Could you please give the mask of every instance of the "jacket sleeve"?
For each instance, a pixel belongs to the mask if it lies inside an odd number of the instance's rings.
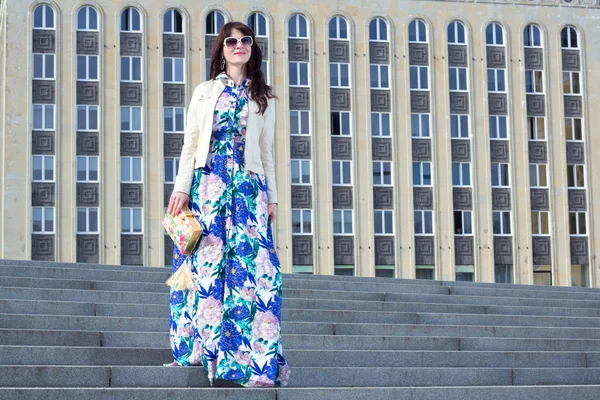
[[[188,107],[186,125],[184,132],[184,142],[181,153],[179,164],[179,168],[174,187],[173,192],[181,192],[189,195],[193,176],[195,155],[198,145],[199,129],[196,116],[197,110],[198,96],[199,90],[197,86]]]
[[[278,203],[275,170],[273,153],[275,130],[276,114],[275,103],[275,99],[269,99],[267,111],[265,113],[265,125],[261,140],[261,159],[267,182],[268,192],[268,203]]]

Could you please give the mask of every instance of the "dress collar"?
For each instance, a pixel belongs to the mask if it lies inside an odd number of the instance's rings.
[[[221,72],[215,79],[216,80],[220,80],[224,81],[225,85],[228,86],[233,87],[235,86],[234,82],[225,72]],[[241,82],[239,86],[244,86],[242,87],[247,88],[251,81],[251,79],[250,78],[246,78]]]

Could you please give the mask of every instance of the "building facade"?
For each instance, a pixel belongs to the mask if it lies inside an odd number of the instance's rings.
[[[284,272],[600,287],[595,232],[600,233],[600,202],[595,200],[594,189],[600,186],[599,161],[592,156],[600,146],[600,137],[593,135],[600,125],[600,114],[593,112],[600,85],[600,39],[596,26],[600,13],[600,2],[590,0],[470,1],[364,1],[321,3],[261,1],[87,1],[65,0],[0,2],[2,135],[0,143],[0,254],[1,258],[162,266],[170,264],[171,243],[160,224],[177,172],[187,104],[196,85],[207,79],[210,49],[222,24],[239,19],[252,27],[263,52],[263,72],[277,95],[276,156],[279,205],[274,236]]]

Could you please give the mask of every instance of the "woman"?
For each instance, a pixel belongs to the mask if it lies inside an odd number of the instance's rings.
[[[275,110],[274,97],[260,70],[262,55],[259,46],[255,43],[253,31],[243,23],[233,21],[223,26],[212,50],[210,80],[199,85],[195,90],[189,106],[179,170],[168,208],[168,213],[175,214],[186,203],[202,224],[203,233],[191,256],[184,256],[175,249],[173,260],[173,273],[183,265],[191,268],[194,284],[194,290],[171,290],[171,313],[170,338],[174,361],[171,365],[203,365],[207,371],[211,387],[215,378],[229,380],[247,387],[270,387],[287,385],[290,370],[284,358],[280,335],[282,280],[279,261],[274,248],[270,223],[276,216],[277,197],[272,149],[275,124]]]

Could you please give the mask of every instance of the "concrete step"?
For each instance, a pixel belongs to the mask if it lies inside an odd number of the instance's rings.
[[[286,275],[283,280],[284,287],[302,289],[375,291],[389,293],[404,293],[457,294],[487,296],[516,297],[567,299],[594,300],[600,300],[600,289],[582,290],[575,288],[558,288],[535,286],[526,286],[521,288],[513,287],[489,285],[479,286],[456,284],[448,281],[449,286],[441,286],[437,284],[420,284],[416,281],[407,282],[381,278],[371,281],[341,279],[337,276],[317,279],[303,275]],[[117,281],[152,283],[163,283],[169,276],[169,271],[144,272],[120,270],[84,269],[69,268],[39,267],[0,265],[0,276],[11,276],[46,278]]]
[[[58,388],[0,388],[0,397],[4,400],[62,400],[67,399],[90,400],[187,400],[194,398],[217,400],[237,400],[241,398],[248,400],[305,400],[309,399],[330,400],[367,400],[382,399],[433,400],[479,400],[484,398],[488,400],[561,400],[567,399],[588,400],[597,400],[600,395],[600,386],[566,385],[568,386],[489,386],[433,387],[404,387],[358,388],[339,387],[323,388],[287,388],[273,389],[221,388]]]
[[[469,337],[465,338],[442,336],[376,336],[354,335],[315,335],[287,334],[283,333],[281,338],[285,348],[296,349],[351,350],[451,350],[476,351],[600,351],[600,339],[548,339]],[[63,345],[91,347],[138,347],[169,348],[169,334],[161,332],[146,332],[76,331],[44,330],[28,330],[26,335],[19,329],[0,329],[0,345],[26,345],[35,346],[41,344],[49,346],[59,346]]]
[[[296,322],[364,323],[397,324],[458,325],[536,326],[553,327],[581,327],[596,328],[600,327],[600,319],[587,317],[536,316],[526,315],[499,315],[401,312],[382,312],[335,310],[323,310],[291,309],[283,307],[282,312],[282,320]],[[169,315],[169,305],[116,304],[49,301],[15,300],[0,300],[0,313],[12,314],[73,315],[129,317],[165,317]]]
[[[521,385],[562,385],[567,378],[571,384],[588,385],[600,385],[600,369],[596,368],[445,368],[343,367],[337,368],[295,367],[290,378],[290,387],[377,387],[418,386],[422,387],[441,386],[510,386],[514,383]],[[0,366],[0,387],[172,387],[208,387],[208,380],[203,367],[117,366],[107,367],[101,366]]]
[[[290,349],[286,347],[284,351],[285,358],[292,367],[338,367],[346,365],[361,367],[495,367],[522,368],[545,367],[550,365],[554,367],[600,367],[600,352],[578,352],[488,351],[400,350],[328,350]],[[53,346],[37,346],[1,345],[0,350],[0,359],[3,365],[116,365],[159,366],[172,360],[171,350],[166,348],[142,348]]]
[[[437,303],[415,303],[388,301],[336,300],[285,298],[283,304],[283,308],[302,309],[328,309],[333,310],[409,312],[453,313],[516,315],[536,315],[582,317],[600,318],[600,309],[584,308],[513,306]],[[0,287],[0,300],[27,300],[83,302],[124,304],[164,305],[168,304],[169,295],[165,294],[142,292],[129,292],[90,290],[58,289],[48,289],[42,290],[34,288]]]
[[[457,325],[386,324],[352,323],[309,322],[296,322],[283,320],[282,325],[282,332],[289,334],[352,335],[416,336],[486,337],[539,338],[600,339],[600,332],[599,328],[491,326]],[[11,314],[0,314],[0,328],[50,330],[105,331],[165,332],[169,325],[169,318],[123,317],[43,315]]]

